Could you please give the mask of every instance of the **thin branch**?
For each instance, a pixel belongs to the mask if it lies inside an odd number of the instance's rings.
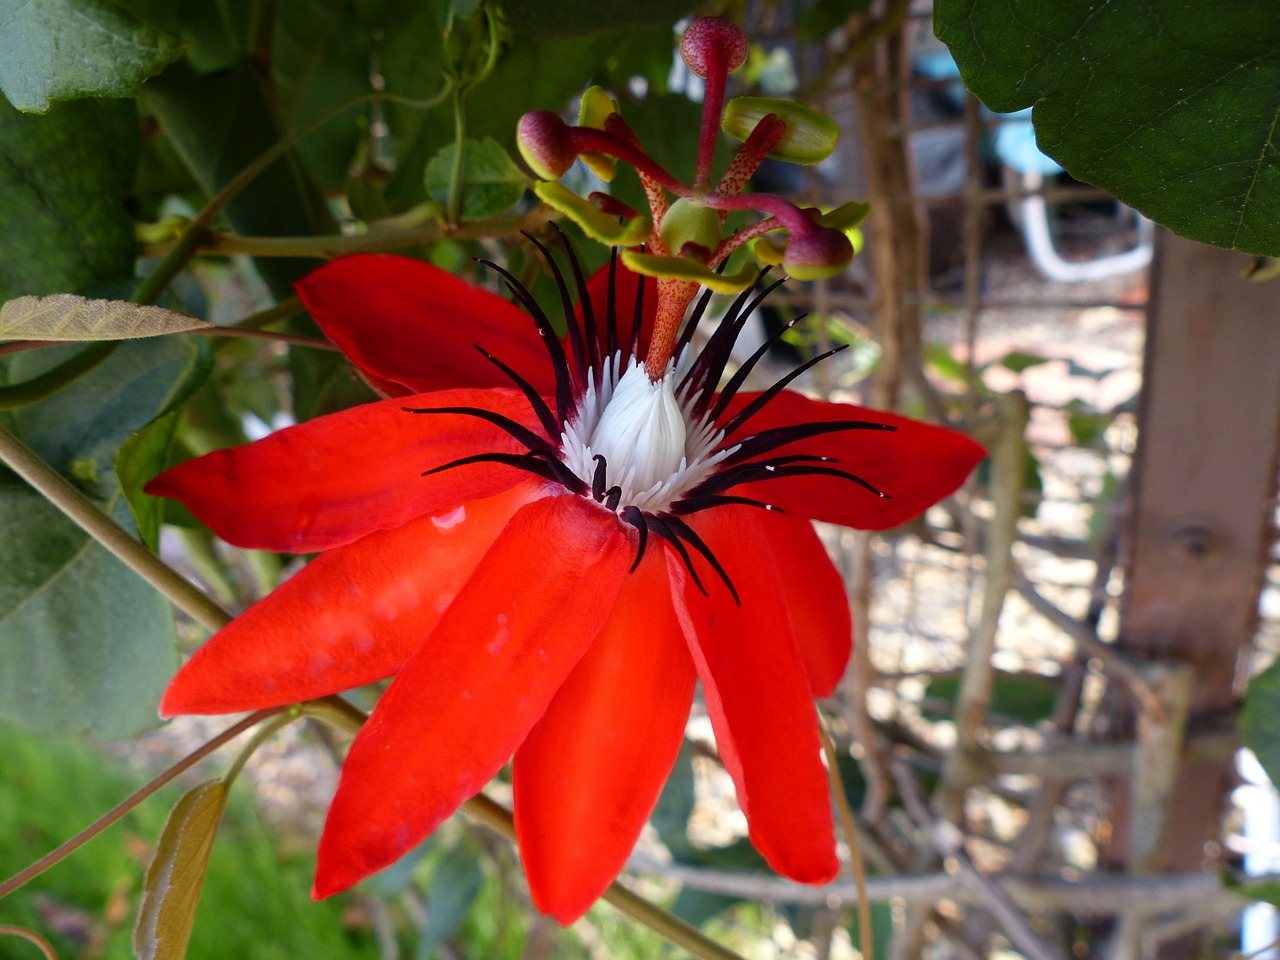
[[[125,531],[68,481],[45,463],[14,435],[0,427],[0,460],[21,476],[90,536],[155,587],[176,606],[211,631],[219,629],[232,619],[228,613],[148,550],[146,546]]]
[[[0,900],[63,859],[116,822],[138,805],[199,761],[261,721],[289,708],[282,707],[260,710],[243,719],[187,755],[92,824],[22,871],[0,884]]]
[[[201,254],[214,255],[246,254],[255,257],[311,257],[325,259],[359,253],[384,252],[433,242],[445,239],[465,240],[513,237],[539,229],[549,220],[558,219],[561,214],[544,205],[539,205],[527,213],[517,216],[508,215],[475,220],[456,225],[435,222],[412,228],[384,229],[375,228],[363,233],[320,236],[270,237],[247,237],[215,232],[200,248]]]
[[[1061,960],[1032,929],[1024,915],[1005,892],[976,867],[965,848],[964,836],[955,824],[937,817],[929,807],[911,770],[899,760],[891,764],[891,772],[907,807],[908,813],[925,832],[938,853],[956,864],[960,879],[981,898],[982,904],[994,917],[1017,950],[1030,960]]]
[[[1098,660],[1104,672],[1123,684],[1134,697],[1142,711],[1158,719],[1165,717],[1166,713],[1162,699],[1136,666],[1132,664],[1115,648],[1105,643],[1084,623],[1068,614],[1038,591],[1022,570],[1014,573],[1013,587],[1028,603],[1031,607],[1070,636],[1084,655]]]

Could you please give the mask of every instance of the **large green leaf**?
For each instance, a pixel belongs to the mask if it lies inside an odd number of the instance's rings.
[[[90,732],[107,738],[126,737],[156,725],[159,697],[178,664],[172,614],[165,598],[81,531],[36,492],[10,475],[0,475],[0,577],[0,659],[11,667],[0,672],[0,716],[30,728],[54,732]]]
[[[142,82],[182,54],[181,43],[118,7],[100,0],[0,0],[0,89],[16,109],[41,113],[50,108],[50,101],[88,97],[121,97],[134,95]]]
[[[0,477],[0,632],[0,662],[23,665],[21,670],[0,671],[0,715],[36,729],[65,732],[91,731],[107,737],[126,736],[155,725],[158,698],[177,666],[176,638],[170,604],[135,573],[104,550],[26,484],[6,472]],[[133,523],[114,468],[118,450],[131,435],[179,402],[207,370],[208,351],[195,338],[167,338],[124,343],[97,368],[41,403],[17,411],[8,418],[11,427],[53,468],[68,476],[119,523],[132,531]],[[63,359],[69,347],[19,353],[8,360],[8,377],[27,380]]]
[[[163,130],[201,187],[212,195],[275,143],[280,135],[266,91],[251,64],[242,60],[233,70],[206,76],[197,74],[183,62],[144,87],[142,102],[159,120]],[[228,204],[225,215],[239,233],[261,236],[301,235],[336,232],[336,225],[322,198],[302,173],[291,154],[273,163]],[[278,299],[293,294],[290,284],[316,265],[312,260],[273,257],[258,264],[259,270]]]
[[[122,101],[83,101],[57,105],[41,116],[23,115],[0,99],[0,302],[24,294],[40,295],[77,290],[91,284],[132,276],[135,247],[133,224],[123,204],[133,181],[139,138],[136,115],[130,103]]]
[[[953,55],[969,88],[995,111],[1012,111],[1032,106],[1038,144],[1077,178],[1100,186],[1173,231],[1194,240],[1259,254],[1280,255],[1280,20],[1274,0],[1203,1],[1173,0],[1157,3],[1112,3],[1105,0],[936,0],[934,27]]]

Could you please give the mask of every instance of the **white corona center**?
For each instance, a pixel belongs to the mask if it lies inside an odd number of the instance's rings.
[[[709,475],[728,452],[712,453],[721,436],[710,423],[691,422],[685,403],[677,396],[675,363],[671,365],[662,380],[652,381],[641,362],[615,356],[605,364],[599,386],[590,373],[588,386],[571,421],[566,423],[562,439],[562,460],[582,479],[591,484],[596,470],[595,456],[606,458],[606,489],[618,486],[621,490],[620,508],[631,505],[653,512],[663,510],[682,493]]]

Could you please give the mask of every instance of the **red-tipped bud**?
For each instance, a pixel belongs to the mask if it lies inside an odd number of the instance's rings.
[[[836,275],[846,267],[853,257],[855,252],[851,241],[842,231],[814,225],[809,229],[792,233],[787,244],[783,258],[783,268],[791,276],[800,280],[813,280]]]
[[[518,123],[517,144],[522,157],[537,176],[547,180],[557,180],[570,169],[578,155],[569,126],[559,115],[551,111],[536,111],[524,114]]]
[[[713,71],[721,71],[726,74],[735,70],[745,62],[748,54],[748,42],[742,31],[735,25],[723,18],[703,17],[695,20],[680,40],[680,53],[691,71],[704,79]]]

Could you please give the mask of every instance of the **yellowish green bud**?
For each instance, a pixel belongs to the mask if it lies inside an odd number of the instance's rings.
[[[814,164],[826,158],[832,153],[839,134],[838,124],[824,114],[789,100],[760,97],[737,97],[728,101],[722,119],[721,128],[728,135],[744,142],[764,117],[772,113],[786,125],[786,131],[780,140],[767,155],[772,158],[802,164]]]

